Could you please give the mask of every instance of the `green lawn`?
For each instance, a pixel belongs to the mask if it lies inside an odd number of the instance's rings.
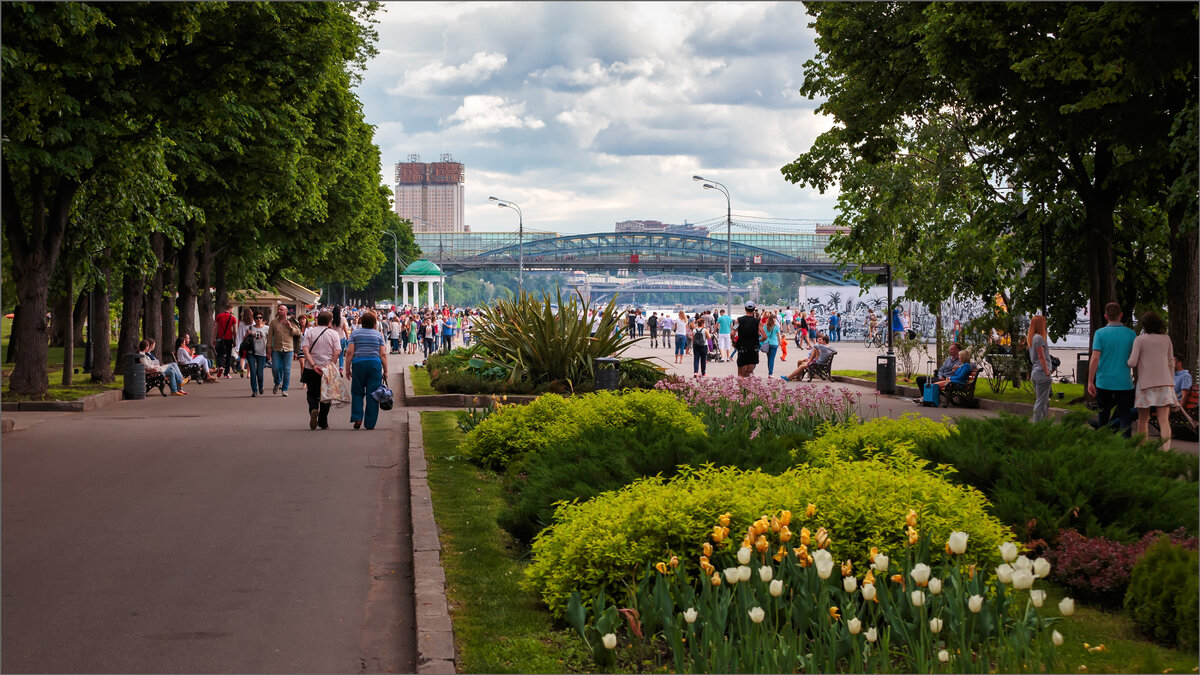
[[[495,522],[494,515],[504,507],[499,478],[493,473],[477,468],[457,453],[462,438],[455,412],[422,412],[422,424],[435,519],[438,524],[458,656],[458,671],[468,673],[515,673],[584,672],[592,660],[581,639],[572,632],[556,629],[535,594],[520,590],[518,586],[526,563],[522,559],[525,554]]]
[[[413,386],[414,394],[418,396],[429,395],[435,395],[439,393],[432,387],[429,375],[426,369],[409,365],[409,376]]]
[[[1027,386],[1013,388],[1010,382],[1002,393],[997,394],[992,391],[985,377],[977,383],[975,393],[977,398],[997,401],[1027,403],[1032,405],[1034,401],[1034,394]],[[1061,384],[1056,382],[1052,386],[1051,406],[1071,411],[1090,412],[1084,404],[1070,404],[1069,402],[1083,395],[1084,386],[1080,384]],[[859,370],[833,370],[832,375],[875,381],[876,375],[875,371]],[[915,386],[915,378],[907,381],[899,376],[896,383],[907,386]],[[1063,395],[1062,399],[1057,398],[1060,391]]]
[[[123,388],[123,376],[118,374],[114,382],[106,384],[91,383],[89,374],[81,372],[84,359],[84,347],[74,348],[74,368],[80,372],[73,375],[73,384],[69,387],[62,387],[61,382],[65,350],[61,347],[50,347],[47,353],[47,369],[49,377],[49,387],[46,397],[41,400],[60,401],[70,401],[107,390]],[[12,364],[5,363],[0,371],[0,398],[6,401],[30,400],[30,397],[14,395],[9,391],[8,378],[12,368]],[[0,320],[0,347],[6,354],[12,320],[4,318]],[[114,358],[113,369],[119,373],[120,364],[116,354],[116,343],[111,341],[110,346]]]

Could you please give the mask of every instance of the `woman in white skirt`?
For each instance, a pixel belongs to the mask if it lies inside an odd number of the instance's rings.
[[[1144,435],[1148,432],[1150,409],[1155,409],[1164,449],[1170,449],[1171,429],[1169,418],[1171,408],[1178,404],[1174,391],[1174,358],[1171,340],[1165,333],[1165,323],[1157,313],[1148,310],[1141,318],[1142,334],[1135,338],[1128,362],[1129,366],[1136,369],[1137,380],[1134,405],[1138,413],[1135,432]]]

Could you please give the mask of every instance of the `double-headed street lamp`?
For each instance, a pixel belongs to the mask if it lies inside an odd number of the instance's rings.
[[[393,296],[393,307],[398,306],[398,239],[396,235],[388,230],[384,230],[383,233],[393,237],[394,247],[393,253],[394,273]]]
[[[519,275],[518,279],[519,285],[519,291],[523,291],[523,213],[518,205],[510,201],[500,199],[494,196],[490,196],[488,200],[497,202],[499,207],[504,208],[509,208],[515,210],[519,216]]]
[[[694,174],[693,181],[703,181],[703,189],[713,189],[718,190],[723,193],[727,201],[727,260],[726,264],[727,286],[727,314],[732,317],[732,297],[731,252],[731,207],[730,194],[727,188],[721,183],[707,179]]]

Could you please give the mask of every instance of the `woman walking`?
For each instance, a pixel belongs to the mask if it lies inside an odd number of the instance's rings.
[[[306,395],[309,414],[309,428],[313,430],[317,428],[328,429],[328,415],[332,403],[320,402],[321,378],[325,368],[330,368],[340,350],[340,339],[332,328],[332,313],[326,310],[319,313],[316,326],[307,328],[302,338],[301,345],[305,366],[301,373],[301,381],[306,387]]]
[[[710,334],[706,321],[701,317],[698,316],[691,324],[693,340],[693,377],[706,377],[706,367],[708,352],[708,345]]]
[[[765,326],[762,332],[766,335],[767,353],[768,378],[772,377],[775,357],[779,348],[780,338],[780,329],[774,312],[768,312]]]
[[[340,305],[335,305],[332,312],[332,320],[331,325],[338,335],[340,342],[340,350],[338,358],[338,364],[339,370],[344,370],[344,359],[350,333],[348,328],[344,308]]]
[[[299,364],[302,374],[306,364],[306,358],[302,349],[303,336],[310,326],[308,315],[301,313],[298,318],[299,335],[294,336],[294,355]]]
[[[386,346],[381,333],[376,329],[377,319],[372,312],[362,314],[359,327],[350,336],[345,359],[350,362],[351,375],[351,420],[356,430],[365,425],[368,430],[375,429],[379,410],[378,403],[372,395],[388,378]]]
[[[675,364],[682,364],[685,355],[687,351],[688,339],[688,329],[689,323],[685,313],[680,310],[674,323],[675,327]]]
[[[242,307],[239,316],[236,337],[235,346],[239,348],[254,323],[254,312],[248,307]],[[247,362],[246,355],[239,352],[238,357],[238,370],[241,377],[245,377]]]
[[[247,361],[250,377],[252,397],[256,397],[263,394],[264,380],[264,372],[267,355],[267,333],[269,328],[263,321],[263,314],[259,311],[255,311],[253,315],[254,323],[247,331],[253,335],[254,348],[252,352],[247,354]]]
[[[1037,422],[1047,417],[1051,390],[1052,380],[1049,374],[1051,370],[1048,353],[1048,342],[1046,318],[1041,315],[1036,315],[1031,320],[1026,339],[1029,351],[1029,357],[1032,364],[1031,379],[1035,389],[1035,401],[1033,411],[1032,421]]]
[[[415,354],[418,346],[418,319],[413,315],[409,315],[406,319],[406,327],[408,338],[407,354]]]
[[[1170,449],[1171,442],[1170,409],[1178,404],[1174,389],[1174,358],[1172,342],[1165,332],[1165,323],[1157,313],[1148,310],[1141,318],[1143,333],[1135,338],[1127,365],[1136,369],[1137,379],[1134,406],[1138,411],[1135,433],[1146,435],[1148,431],[1150,409],[1154,407],[1164,449]]]

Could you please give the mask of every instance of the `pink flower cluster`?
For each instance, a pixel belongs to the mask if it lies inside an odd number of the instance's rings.
[[[1046,555],[1052,565],[1053,579],[1067,587],[1078,595],[1108,604],[1117,604],[1122,600],[1129,582],[1132,569],[1148,547],[1165,533],[1158,531],[1147,532],[1137,543],[1125,544],[1102,537],[1085,537],[1073,529],[1061,530],[1056,544]],[[1185,528],[1180,528],[1170,534],[1173,543],[1194,550],[1200,542],[1194,537],[1188,537]]]
[[[729,426],[746,425],[752,439],[763,433],[774,435],[806,432],[810,433],[824,422],[845,423],[857,417],[860,395],[847,389],[828,386],[806,385],[792,387],[777,379],[742,378],[729,376],[724,378],[704,379],[667,378],[657,383],[656,388],[673,392],[695,410],[711,429]]]

